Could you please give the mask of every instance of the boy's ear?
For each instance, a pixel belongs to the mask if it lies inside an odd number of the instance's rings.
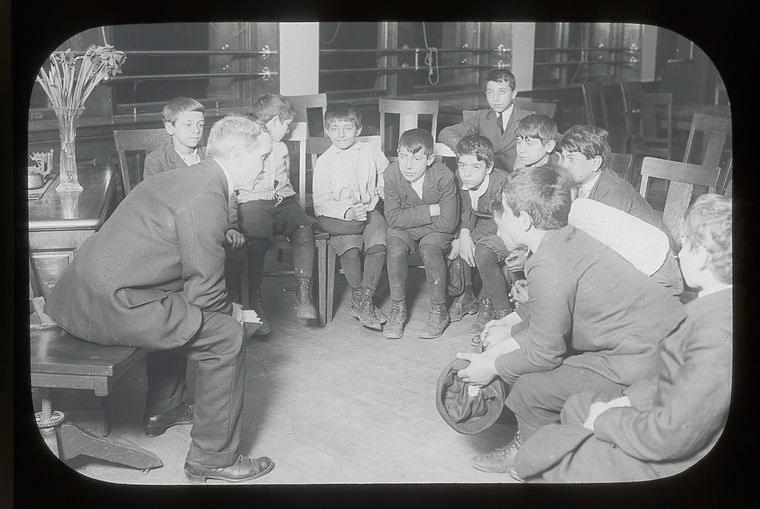
[[[695,248],[692,248],[696,250],[693,254],[698,265],[700,271],[710,270],[710,258],[708,252],[703,246],[699,246]]]
[[[357,133],[356,135],[357,137],[360,136],[362,131],[362,127],[360,127],[357,129]]]
[[[435,155],[434,153],[429,156],[428,157],[427,162],[427,166],[431,166],[434,163],[435,159]]]
[[[525,211],[520,211],[518,218],[518,222],[522,229],[526,232],[532,227],[532,219],[530,215]]]
[[[164,122],[164,127],[167,133],[171,136],[173,136],[175,131],[175,127],[172,122]]]
[[[598,155],[593,158],[593,171],[595,172],[600,170],[603,159],[601,156]]]
[[[549,153],[553,152],[556,146],[556,140],[552,139],[545,144],[544,147],[547,153]]]
[[[493,170],[494,166],[494,162],[490,162],[492,163],[487,167],[486,172],[486,174],[491,174]]]

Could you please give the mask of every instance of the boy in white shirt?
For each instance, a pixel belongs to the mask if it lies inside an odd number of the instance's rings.
[[[327,107],[324,119],[325,133],[333,144],[318,159],[314,170],[313,185],[314,210],[320,227],[330,234],[329,242],[340,258],[340,262],[352,293],[350,313],[366,327],[379,330],[388,318],[374,305],[373,298],[386,258],[386,222],[382,212],[384,193],[383,173],[389,162],[383,153],[371,144],[356,141],[362,130],[360,114],[348,104],[334,104]],[[365,253],[362,273],[362,250]]]

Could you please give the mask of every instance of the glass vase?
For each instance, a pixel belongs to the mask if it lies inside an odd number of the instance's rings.
[[[59,123],[60,149],[59,183],[55,190],[59,192],[66,191],[80,191],[83,189],[78,180],[76,157],[76,131],[79,117],[84,113],[84,108],[53,107]]]

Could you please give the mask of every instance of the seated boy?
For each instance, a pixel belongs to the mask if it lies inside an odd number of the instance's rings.
[[[315,319],[317,315],[312,299],[311,283],[315,249],[312,226],[316,220],[307,216],[295,197],[295,193],[289,179],[289,156],[287,146],[282,141],[294,116],[292,107],[288,100],[276,94],[263,94],[257,98],[252,107],[252,117],[266,126],[273,139],[272,151],[264,164],[264,170],[253,186],[253,190],[237,194],[240,218],[240,228],[249,241],[249,288],[251,305],[262,321],[262,325],[256,333],[262,335],[269,334],[272,329],[263,309],[261,286],[263,280],[264,258],[276,235],[281,234],[289,238],[292,246],[295,276],[297,280],[297,317],[304,319]]]
[[[340,262],[352,293],[350,313],[366,327],[379,330],[388,319],[374,304],[372,299],[385,262],[386,252],[386,232],[387,224],[382,213],[383,183],[383,173],[389,161],[379,149],[368,143],[356,142],[362,128],[360,115],[354,108],[346,104],[334,104],[327,107],[324,118],[325,131],[332,144],[318,159],[314,169],[313,184],[314,209],[320,227],[330,234],[330,243],[340,258]],[[365,251],[363,273],[361,251]]]
[[[669,234],[660,218],[645,199],[627,182],[606,166],[606,160],[610,152],[607,131],[592,125],[575,125],[566,131],[558,144],[562,154],[562,163],[570,172],[575,182],[579,187],[579,197],[596,200],[635,216]]]
[[[559,137],[556,124],[551,117],[541,114],[530,114],[519,121],[516,133],[517,156],[514,167],[516,169],[521,168],[547,165],[553,167],[560,167],[561,155],[554,151]]]
[[[517,171],[510,175],[504,187],[503,198],[492,205],[500,236],[510,250],[524,244],[533,252],[525,267],[530,297],[524,305],[527,309],[526,326],[512,335],[519,347],[496,357],[472,353],[462,353],[457,356],[470,360],[470,365],[459,373],[460,379],[475,385],[485,385],[498,376],[512,386],[505,403],[517,417],[518,431],[506,447],[473,458],[473,467],[487,472],[507,472],[523,441],[545,425],[558,422],[563,404],[573,394],[588,389],[610,392],[622,389],[651,374],[656,367],[656,349],[659,342],[676,328],[685,317],[682,305],[666,290],[600,242],[568,223],[573,183],[566,171],[541,166]]]
[[[143,179],[177,168],[184,168],[197,164],[205,158],[205,147],[201,145],[205,123],[205,107],[195,99],[187,97],[177,97],[167,103],[162,111],[165,130],[171,137],[170,141],[148,154],[145,160],[143,174]],[[244,261],[245,251],[240,249],[245,243],[245,238],[238,230],[238,213],[234,198],[230,195],[231,203],[229,209],[229,228],[226,235],[226,248],[227,257],[225,276],[230,294],[233,300],[240,302],[240,277]]]
[[[519,120],[531,113],[518,107],[513,101],[517,94],[515,76],[508,69],[493,69],[486,75],[485,86],[486,99],[490,108],[477,111],[474,116],[458,124],[444,128],[438,137],[438,141],[447,145],[452,151],[456,151],[457,144],[463,137],[474,134],[484,136],[492,142],[494,149],[494,160],[495,166],[509,172],[513,169],[516,153],[516,130]]]
[[[465,267],[464,292],[454,300],[449,312],[451,321],[461,320],[464,315],[478,312],[477,320],[467,331],[478,335],[489,320],[502,318],[512,311],[508,296],[508,284],[500,265],[510,253],[497,234],[497,228],[490,210],[490,204],[494,197],[499,196],[502,185],[506,181],[508,173],[500,169],[494,168],[492,143],[484,136],[472,135],[464,137],[457,145],[459,201],[460,211],[460,227],[457,237],[452,243],[449,259],[454,260],[459,256],[470,267]],[[479,271],[483,286],[479,307],[472,289],[472,278],[471,269],[474,265]]]
[[[526,441],[516,460],[516,474],[523,479],[553,482],[613,482],[643,480],[670,476],[682,472],[700,460],[713,448],[724,428],[730,403],[732,352],[732,269],[731,200],[723,196],[708,194],[699,197],[690,208],[685,218],[679,257],[687,285],[700,289],[699,298],[686,305],[686,319],[677,330],[660,342],[658,371],[652,376],[637,382],[623,392],[603,393],[585,392],[571,397],[562,409],[562,424],[547,425]]]
[[[444,164],[435,162],[433,150],[434,146],[432,135],[423,129],[412,129],[403,133],[398,143],[399,160],[389,165],[384,174],[385,184],[385,212],[387,224],[388,271],[392,304],[388,321],[383,331],[385,338],[396,339],[402,337],[407,316],[406,285],[408,267],[407,254],[418,250],[423,261],[431,295],[431,309],[424,329],[419,338],[431,339],[439,337],[450,322],[446,301],[447,270],[444,255],[451,245],[459,218],[458,196],[454,174]]]
[[[172,169],[187,167],[200,162],[205,156],[205,147],[201,146],[205,122],[204,106],[196,100],[188,97],[178,97],[169,101],[163,109],[163,119],[165,130],[172,137],[169,142],[147,155],[144,165],[143,179]]]

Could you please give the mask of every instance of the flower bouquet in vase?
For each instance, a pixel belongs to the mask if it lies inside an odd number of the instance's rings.
[[[108,80],[121,72],[121,67],[126,59],[125,53],[110,46],[93,46],[89,47],[83,55],[75,56],[71,49],[61,52],[54,52],[50,57],[50,66],[48,70],[41,68],[36,79],[46,94],[58,120],[61,147],[59,173],[60,180],[56,191],[79,191],[83,189],[78,181],[75,145],[78,120],[84,110],[84,104],[92,91],[101,81]]]

